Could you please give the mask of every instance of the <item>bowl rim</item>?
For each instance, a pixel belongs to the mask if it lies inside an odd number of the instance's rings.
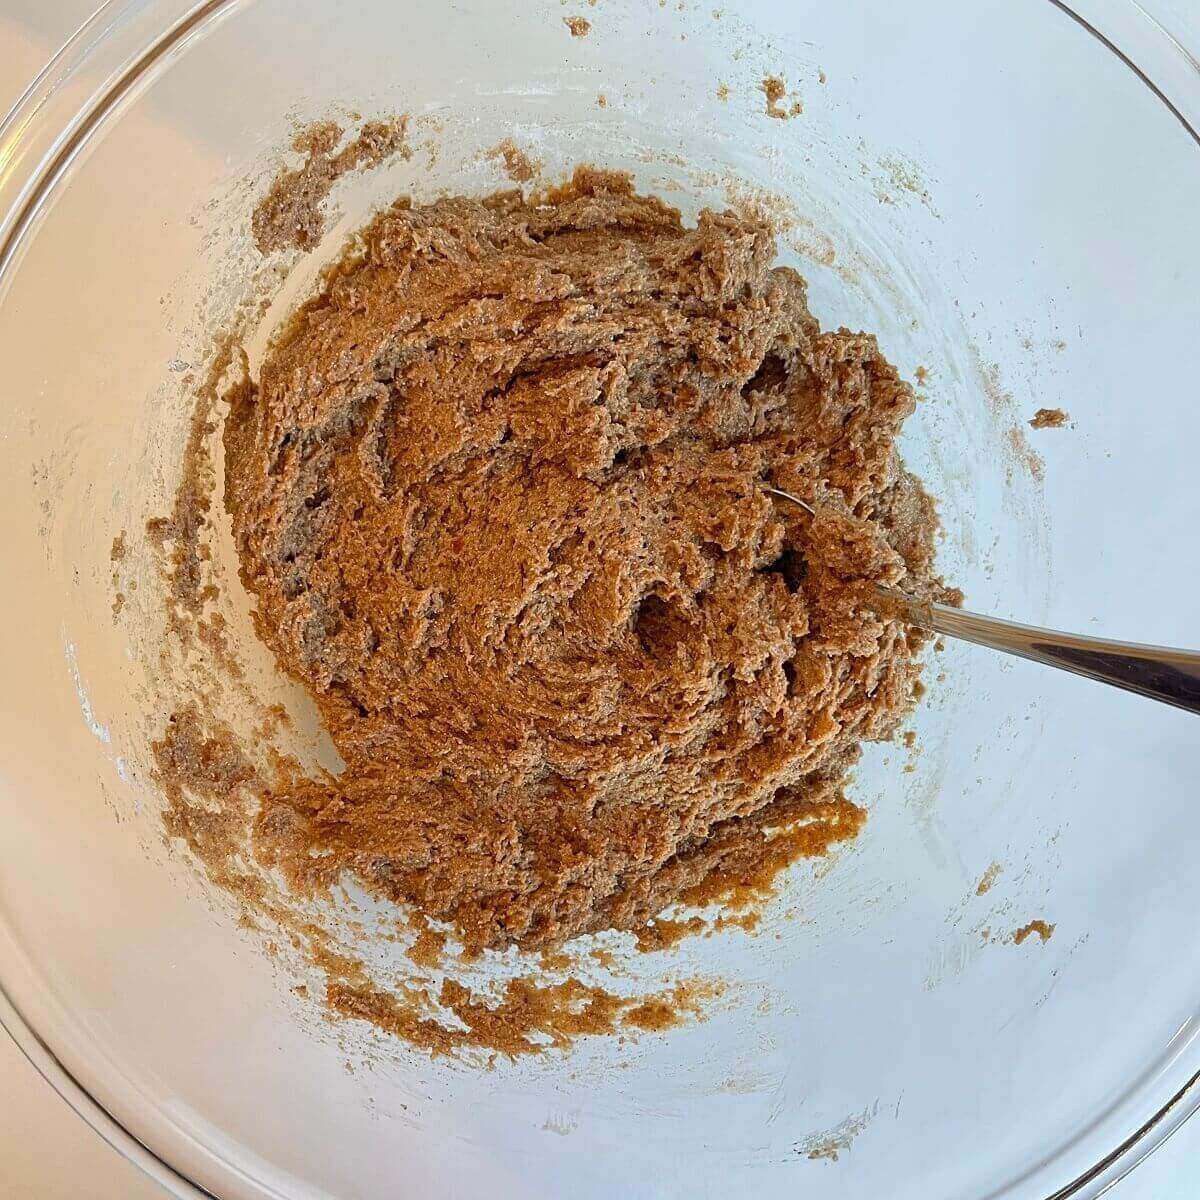
[[[254,0],[105,0],[43,67],[0,123],[0,297],[20,255],[57,186],[97,132],[168,65],[190,41]],[[1184,31],[1162,10],[1163,0],[1044,0],[1107,50],[1149,90],[1200,148],[1200,28]],[[214,1194],[142,1141],[129,1125],[114,1115],[62,1059],[17,1002],[10,981],[0,975],[0,1025],[34,1069],[109,1146],[177,1200],[216,1200]],[[1025,1193],[1032,1200],[1096,1200],[1158,1149],[1200,1109],[1200,1070],[1194,1072],[1153,1110],[1145,1121],[1094,1163],[1050,1193]],[[262,1196],[286,1198],[265,1182],[234,1170]],[[1023,1182],[1017,1178],[986,1198],[1012,1197]],[[91,79],[93,87],[83,100],[67,84]],[[211,1147],[202,1148],[209,1157],[230,1167]],[[1185,44],[1195,36],[1196,54]],[[11,940],[0,926],[0,942]]]

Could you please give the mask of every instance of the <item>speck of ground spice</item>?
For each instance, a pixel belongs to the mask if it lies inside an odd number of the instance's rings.
[[[590,21],[581,16],[572,16],[564,18],[564,22],[567,26],[572,37],[580,38],[588,35],[592,27]]]

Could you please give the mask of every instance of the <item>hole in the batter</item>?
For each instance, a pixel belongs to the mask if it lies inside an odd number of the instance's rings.
[[[763,359],[758,369],[748,382],[742,387],[742,396],[748,396],[753,393],[769,391],[781,387],[788,379],[788,370],[785,360],[777,354],[768,353]]]
[[[271,459],[268,469],[268,474],[272,476],[278,475],[283,469],[285,453],[295,441],[295,431],[288,431],[281,439]]]
[[[633,631],[644,652],[653,656],[672,653],[677,642],[686,634],[688,623],[677,609],[657,595],[652,594],[643,598],[636,610],[633,619]]]
[[[763,574],[778,574],[784,581],[789,591],[793,594],[797,593],[807,573],[807,564],[799,551],[792,548],[785,548],[775,561],[762,569]]]
[[[795,665],[793,660],[786,660],[783,665],[783,670],[787,683],[787,696],[789,699],[794,698],[796,691],[797,674]]]

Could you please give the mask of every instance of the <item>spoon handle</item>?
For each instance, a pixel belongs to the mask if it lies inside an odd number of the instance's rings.
[[[939,634],[957,638],[1082,675],[1196,713],[1200,713],[1200,652],[1081,636],[1024,625],[913,599],[894,589],[879,586],[878,591],[913,624]]]
[[[935,603],[920,601],[892,588],[876,584],[876,591],[892,611],[900,613],[908,622],[931,631],[1062,669],[1199,714],[1200,710],[1200,652],[1087,637],[1019,624]],[[813,504],[789,492],[768,485],[763,489],[769,494],[788,501],[815,517]]]

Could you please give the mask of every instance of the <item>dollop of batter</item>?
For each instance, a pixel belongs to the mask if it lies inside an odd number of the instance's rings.
[[[892,443],[915,398],[868,334],[822,332],[807,308],[804,279],[779,266],[771,228],[750,215],[704,211],[693,228],[660,199],[636,194],[627,176],[580,168],[569,185],[527,201],[517,192],[415,205],[403,199],[379,216],[266,358],[256,386],[242,390],[226,422],[226,499],[260,635],[316,699],[346,769],[319,779],[289,778],[266,794],[255,832],[259,851],[305,886],[327,886],[348,870],[370,889],[454,924],[469,947],[545,946],[596,928],[638,926],[674,900],[706,898],[855,833],[864,816],[840,791],[862,740],[888,738],[914,701],[921,636],[870,607],[873,580],[932,595],[933,504],[899,462]],[[763,493],[768,481],[816,504],[814,518]]]

